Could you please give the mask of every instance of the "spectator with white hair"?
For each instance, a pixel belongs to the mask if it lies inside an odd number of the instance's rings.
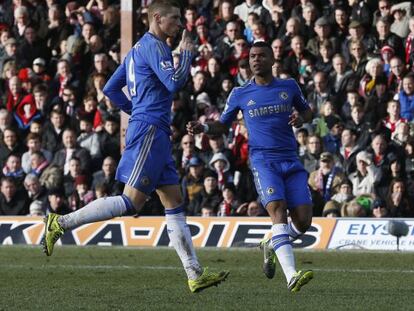
[[[359,93],[363,98],[367,98],[368,97],[372,94],[375,88],[375,83],[376,79],[384,74],[383,65],[383,61],[379,58],[371,58],[367,63],[365,67],[366,74],[365,72],[365,74],[362,78],[359,85]]]
[[[41,202],[43,207],[43,211],[45,214],[46,209],[47,195],[47,191],[45,187],[41,185],[39,178],[36,175],[32,174],[27,174],[24,180],[24,186],[28,194],[29,198],[31,202],[38,201],[36,202]]]
[[[348,177],[351,182],[353,186],[353,195],[357,196],[365,194],[375,193],[375,187],[377,183],[381,180],[382,174],[381,169],[375,166],[372,158],[372,154],[365,151],[360,151],[356,157],[357,170],[349,174]]]
[[[30,22],[30,18],[29,13],[27,7],[23,6],[17,6],[14,11],[14,16],[15,22],[12,32],[13,30],[13,36],[19,40],[23,40],[25,30],[28,26]]]

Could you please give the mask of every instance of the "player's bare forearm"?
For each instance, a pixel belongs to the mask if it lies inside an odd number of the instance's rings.
[[[204,124],[198,121],[192,121],[188,123],[186,127],[189,134],[192,135],[198,134],[203,132],[209,135],[218,135],[229,132],[228,131],[228,126],[225,124],[218,121],[208,122]]]

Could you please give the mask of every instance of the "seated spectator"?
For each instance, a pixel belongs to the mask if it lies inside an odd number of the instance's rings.
[[[209,168],[214,171],[215,171],[218,177],[218,186],[220,190],[223,190],[226,183],[232,183],[233,181],[233,175],[231,171],[230,170],[230,163],[227,158],[223,153],[219,152],[219,153],[214,154],[212,158],[209,163]]]
[[[203,204],[202,204],[204,200],[210,200],[209,206],[214,208],[215,213],[217,213],[219,205],[222,199],[221,194],[218,188],[217,179],[217,175],[215,172],[208,170],[204,175],[203,188],[200,192],[196,194],[194,198],[187,207],[188,208],[187,215],[192,216],[200,216]]]
[[[332,57],[334,53],[333,47],[331,42],[326,39],[319,43],[319,51],[315,65],[315,69],[319,72],[323,72],[329,75],[333,70]]]
[[[356,164],[355,160],[356,156],[361,149],[361,147],[356,143],[357,135],[353,129],[349,129],[345,128],[342,132],[341,137],[341,146],[339,152],[339,157],[342,167],[344,174],[348,175],[356,170]]]
[[[34,58],[32,67],[33,73],[33,80],[35,84],[44,83],[49,83],[51,80],[51,78],[46,71],[47,68],[45,59],[39,57],[35,59]]]
[[[333,200],[329,201],[325,204],[325,205],[322,212],[322,217],[333,218],[341,217],[341,204]]]
[[[346,100],[343,104],[340,111],[340,115],[343,120],[347,121],[352,119],[351,115],[351,111],[353,107],[357,105],[361,105],[363,100],[362,99],[359,95],[357,90],[351,88],[346,90]]]
[[[345,204],[341,207],[341,217],[366,217],[367,215],[366,210],[355,200],[353,200]]]
[[[350,61],[351,68],[353,72],[354,79],[359,82],[365,73],[365,68],[368,61],[367,58],[366,47],[363,41],[357,40],[352,40],[349,44],[350,57],[351,63]]]
[[[223,199],[219,205],[217,216],[221,217],[232,216],[240,216],[245,215],[246,211],[246,209],[242,206],[240,204],[236,196],[236,189],[233,183],[226,183],[223,187],[222,191],[222,195]]]
[[[82,117],[79,119],[80,123],[80,128],[81,132],[77,138],[77,144],[88,151],[91,157],[92,163],[91,171],[96,171],[100,166],[102,162],[102,158],[101,147],[99,139],[99,135],[93,129],[93,123],[91,119],[87,117]]]
[[[34,98],[32,94],[28,94],[22,87],[20,79],[16,76],[9,78],[8,85],[8,90],[6,100],[4,104],[8,111],[12,113],[16,110],[19,105],[34,104]]]
[[[27,215],[29,212],[29,200],[27,196],[26,192],[18,189],[14,178],[9,176],[1,177],[0,184],[0,215],[8,216],[19,215]]]
[[[388,193],[386,199],[387,207],[390,213],[389,214],[390,217],[414,217],[414,210],[412,200],[408,195],[407,189],[404,180],[398,178],[393,180],[390,184],[388,189]]]
[[[314,85],[314,89],[310,92],[307,98],[309,104],[313,112],[317,114],[320,110],[323,103],[330,101],[334,104],[336,100],[330,91],[328,85],[328,81],[326,73],[322,72],[317,72],[313,78]]]
[[[61,188],[60,188],[49,189],[48,194],[47,210],[46,214],[53,213],[59,214],[60,215],[64,215],[69,213],[73,211],[69,208],[65,200],[65,194],[63,189]]]
[[[80,82],[74,74],[72,74],[69,62],[64,59],[60,59],[57,64],[57,70],[56,75],[51,82],[50,87],[50,97],[53,99],[58,96],[62,97],[63,90],[65,86],[70,86],[76,89],[80,89]]]
[[[62,147],[62,135],[65,128],[66,128],[64,111],[55,109],[50,112],[49,120],[41,131],[42,131],[42,147],[52,153],[54,153]]]
[[[25,174],[21,166],[21,159],[20,155],[14,154],[13,153],[8,156],[5,165],[2,170],[3,176],[9,176],[14,178],[16,183],[16,185],[19,189],[22,184],[23,186],[23,181],[25,177]]]
[[[252,201],[248,203],[247,208],[246,215],[249,217],[255,217],[262,216],[266,216],[266,212],[265,210],[259,201],[255,200],[257,201]]]
[[[205,151],[200,154],[200,158],[202,159],[204,163],[209,164],[214,155],[221,152],[225,155],[230,164],[230,170],[234,170],[235,159],[233,153],[230,149],[226,147],[224,137],[223,135],[208,135],[208,144],[209,148]]]
[[[408,141],[412,138],[410,134],[410,125],[407,123],[399,123],[396,127],[396,129],[392,135],[392,140],[395,144],[399,146],[404,147]]]
[[[75,190],[72,194],[68,199],[69,208],[73,211],[74,211],[83,207],[95,199],[94,196],[94,192],[90,189],[89,184],[87,178],[87,176],[83,175],[78,175],[75,179]]]
[[[46,187],[42,186],[39,179],[36,175],[32,174],[27,174],[24,180],[24,186],[31,201],[31,202],[38,201],[36,202],[41,202],[42,206],[42,211],[44,215],[46,211],[47,192]]]
[[[22,155],[25,151],[25,149],[23,145],[19,143],[18,136],[17,138],[17,133],[14,129],[10,128],[6,128],[8,129],[5,129],[3,134],[3,138],[0,144],[0,167],[4,167],[6,161],[10,154]]]
[[[52,160],[52,153],[49,151],[40,147],[42,146],[41,142],[41,138],[42,137],[37,134],[33,133],[29,133],[26,138],[26,144],[28,151],[23,154],[22,157],[22,167],[25,173],[29,173],[32,169],[31,160],[31,155],[35,152],[41,152],[46,160],[49,162]]]
[[[395,34],[402,38],[406,38],[410,32],[408,27],[410,18],[413,16],[412,5],[411,1],[405,1],[401,3],[395,4],[391,7],[391,14],[394,18],[394,22],[391,24],[390,31]]]
[[[98,185],[105,185],[107,194],[113,196],[122,194],[123,184],[115,179],[116,167],[117,163],[113,158],[108,156],[104,160],[102,164],[102,169],[94,173],[92,183],[92,188],[96,193]]]
[[[57,165],[63,169],[64,174],[67,174],[69,171],[69,163],[71,158],[76,157],[80,159],[81,170],[85,172],[89,172],[91,168],[90,163],[91,158],[89,152],[84,148],[77,146],[76,139],[76,134],[74,130],[70,129],[66,129],[63,133],[62,138],[63,144],[63,148],[57,151],[54,156],[52,163],[53,164]]]
[[[352,192],[354,196],[357,196],[370,193],[375,193],[375,187],[381,179],[382,173],[380,169],[376,167],[372,159],[372,154],[370,154],[365,151],[360,151],[356,157],[357,167],[357,171],[351,173],[348,177],[354,187]]]
[[[331,115],[327,117],[326,116],[325,121],[329,130],[329,133],[323,137],[324,150],[333,154],[338,154],[340,146],[341,140],[341,136],[344,126],[342,120],[335,116]]]
[[[83,102],[83,106],[78,110],[78,117],[79,119],[88,118],[93,121],[93,129],[97,132],[101,131],[102,129],[102,124],[103,122],[102,117],[99,110],[97,109],[98,103],[94,95],[88,95],[84,98]]]
[[[394,56],[390,61],[390,73],[388,77],[388,86],[390,90],[394,93],[399,93],[402,89],[402,82],[404,77],[407,73],[403,60],[398,57],[399,56]]]
[[[386,128],[391,132],[391,138],[394,134],[398,125],[401,123],[407,123],[406,119],[401,117],[400,110],[400,104],[398,101],[392,100],[387,103],[387,112],[388,116],[384,119],[382,121],[382,126]]]
[[[414,73],[408,73],[403,79],[402,89],[398,94],[398,99],[401,105],[401,116],[411,122],[414,118]]]
[[[365,119],[365,111],[363,106],[357,104],[351,108],[351,119],[346,122],[345,127],[354,130],[357,134],[357,139],[356,143],[362,148],[366,148],[370,141],[370,135],[373,130],[373,125]]]
[[[199,151],[195,146],[195,140],[193,136],[187,134],[182,137],[181,142],[181,148],[173,155],[175,159],[176,164],[180,177],[184,176],[188,169],[188,165],[191,158],[198,155]]]
[[[30,157],[31,161],[30,173],[35,174],[36,176],[40,177],[45,169],[49,166],[49,162],[45,157],[40,151],[34,151]]]
[[[181,186],[183,194],[183,200],[187,203],[193,200],[195,195],[203,189],[203,185],[204,165],[203,161],[199,158],[195,156],[190,159],[188,166],[188,172],[183,178],[181,182]]]
[[[372,216],[375,218],[380,218],[389,217],[389,211],[388,209],[385,201],[381,199],[378,198],[374,200],[372,204]]]
[[[109,193],[108,186],[107,188],[106,184],[97,184],[95,188],[95,195],[96,199],[102,198],[106,197],[110,195]]]
[[[119,119],[112,116],[108,116],[105,120],[103,129],[100,133],[99,140],[100,138],[100,148],[102,153],[102,157],[105,158],[109,156],[113,158],[115,161],[119,161],[120,157],[120,148]]]
[[[328,73],[329,77],[328,79],[330,83],[333,92],[337,98],[344,98],[352,72],[347,66],[347,63],[344,56],[340,54],[335,54],[332,60],[332,64],[334,70]]]
[[[334,201],[340,205],[340,206],[354,199],[352,184],[350,180],[346,179],[344,179],[340,185],[339,190],[336,194],[331,197],[331,200]]]
[[[211,206],[209,200],[204,200],[202,204],[201,215],[199,216],[204,217],[212,217],[217,216],[216,211],[215,213],[215,208]]]
[[[335,107],[331,101],[327,101],[322,104],[322,105],[319,112],[319,117],[314,118],[312,123],[315,128],[314,133],[315,134],[321,137],[323,137],[329,134],[329,129],[327,125],[326,118],[330,119],[331,117],[332,116],[338,118],[339,118],[335,111]]]
[[[10,113],[4,108],[0,108],[0,136],[1,140],[3,140],[4,132],[7,128],[11,128],[12,124],[12,118]]]
[[[313,134],[310,134],[307,140],[307,146],[306,150],[304,154],[300,159],[304,166],[304,167],[308,173],[310,173],[315,170],[319,168],[319,161],[320,155],[323,151],[322,139],[317,135]]]
[[[82,174],[83,173],[81,167],[81,161],[80,159],[76,157],[72,157],[69,161],[69,169],[68,173],[64,174],[63,179],[63,186],[64,192],[66,197],[69,197],[75,190],[74,184],[75,182],[76,177]]]
[[[344,177],[343,175],[334,164],[334,159],[332,154],[328,152],[321,153],[319,164],[320,168],[310,173],[308,181],[310,188],[314,204],[314,215],[318,216],[322,215],[323,206],[330,200],[333,195],[337,193]]]
[[[359,84],[359,94],[364,98],[371,96],[375,88],[375,82],[377,78],[383,75],[383,64],[381,59],[379,58],[371,58],[367,63],[365,69],[365,73],[361,80]]]
[[[387,116],[386,108],[387,110],[387,103],[392,99],[393,95],[387,88],[387,82],[386,77],[380,75],[375,81],[375,88],[372,93],[367,99],[365,103],[365,120],[369,122],[374,125],[378,123],[381,119]]]
[[[296,139],[298,146],[298,153],[299,157],[303,156],[306,150],[306,144],[309,133],[307,129],[303,128],[301,128],[295,133]]]
[[[29,208],[29,215],[33,217],[45,216],[44,208],[44,204],[40,201],[34,200],[36,201],[31,202]]]

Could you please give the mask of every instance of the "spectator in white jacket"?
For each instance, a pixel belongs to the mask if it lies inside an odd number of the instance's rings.
[[[356,157],[357,166],[357,170],[349,175],[348,177],[351,182],[353,186],[353,195],[356,196],[364,194],[374,194],[375,190],[375,184],[380,181],[382,174],[381,169],[376,167],[373,162],[372,158],[372,154],[365,151],[360,151]]]

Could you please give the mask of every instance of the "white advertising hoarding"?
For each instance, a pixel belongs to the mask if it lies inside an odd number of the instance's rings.
[[[397,250],[397,238],[388,233],[388,225],[389,219],[374,219],[364,218],[344,219],[338,218],[330,240],[328,244],[328,249],[352,249],[385,250]],[[400,250],[405,250],[414,251],[414,219],[397,219],[405,222],[409,227],[408,235],[400,238],[399,245]]]

